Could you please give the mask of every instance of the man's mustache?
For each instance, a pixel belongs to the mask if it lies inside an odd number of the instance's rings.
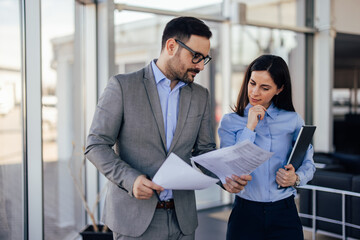
[[[201,71],[197,69],[188,69],[188,72],[192,72],[199,73]]]

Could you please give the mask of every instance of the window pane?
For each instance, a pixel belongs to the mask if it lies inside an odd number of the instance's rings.
[[[80,171],[79,166],[83,157],[83,128],[82,121],[83,117],[82,99],[82,81],[74,79],[74,31],[75,27],[74,10],[75,1],[69,0],[60,1],[49,0],[42,2],[42,14],[41,18],[42,34],[42,124],[44,187],[44,220],[45,239],[59,240],[75,238],[80,230],[84,225],[82,204],[70,172],[71,170],[77,177]]]
[[[304,68],[304,62],[299,66],[294,66],[290,65],[295,61],[290,61],[297,58],[302,59],[303,55],[298,57],[298,55],[302,46],[302,38],[303,34],[299,34],[291,31],[245,26],[234,25],[232,29],[232,50],[233,48],[232,57],[233,70],[232,85],[232,94],[231,94],[234,105],[235,104],[244,75],[247,67],[254,59],[263,54],[273,54],[282,57],[288,65],[289,67],[292,78],[296,78],[296,72],[291,70],[302,68]],[[306,52],[305,51],[302,47],[302,52]],[[299,51],[294,51],[296,49]]]
[[[281,0],[256,0],[258,1],[250,0],[242,0],[247,6],[246,19],[249,21],[263,22],[264,23],[281,25],[294,26],[304,26],[305,24],[304,11],[302,6],[306,3],[302,0],[289,0],[285,1]]]
[[[0,37],[1,41],[0,48],[0,239],[19,239],[23,239],[24,234],[23,221],[23,179],[22,175],[23,161],[23,134],[22,123],[21,102],[22,98],[21,91],[21,54],[20,15],[20,10],[19,1],[6,1],[0,1]]]

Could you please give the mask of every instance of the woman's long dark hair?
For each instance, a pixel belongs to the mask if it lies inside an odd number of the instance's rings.
[[[234,110],[239,116],[244,116],[244,111],[249,102],[248,95],[248,85],[251,75],[252,71],[267,71],[270,75],[277,87],[277,88],[281,88],[283,85],[283,90],[277,95],[272,98],[272,101],[277,108],[283,109],[289,111],[295,111],[292,100],[291,85],[291,79],[288,67],[285,61],[281,57],[273,55],[262,55],[256,59],[248,66],[237,100]]]

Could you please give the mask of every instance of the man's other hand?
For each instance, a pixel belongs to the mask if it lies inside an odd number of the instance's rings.
[[[133,186],[133,194],[135,197],[135,198],[143,200],[148,199],[150,199],[154,193],[153,190],[155,190],[159,192],[164,191],[164,188],[156,184],[150,180],[144,175],[141,175],[136,178],[136,179]]]

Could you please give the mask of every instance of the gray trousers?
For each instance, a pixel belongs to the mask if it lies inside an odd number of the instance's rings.
[[[179,227],[176,216],[175,211],[176,210],[156,209],[154,216],[147,230],[139,237],[134,237],[124,236],[118,233],[113,232],[113,236],[114,240],[135,240],[133,239],[140,240],[195,240],[195,233],[188,235],[183,235]]]

